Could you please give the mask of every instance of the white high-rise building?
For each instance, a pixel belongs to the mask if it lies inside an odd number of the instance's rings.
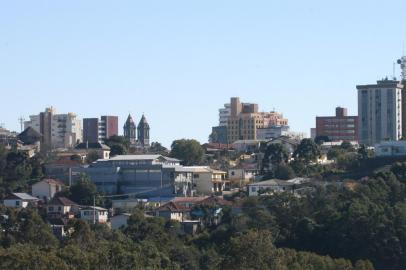
[[[231,108],[230,103],[226,103],[228,104],[224,104],[224,108],[220,108],[219,111],[219,126],[227,126],[229,117],[230,117],[231,113]]]
[[[360,144],[373,145],[386,140],[398,140],[402,138],[402,92],[403,86],[399,81],[385,79],[377,82],[377,84],[363,85],[358,85],[358,105],[359,127],[359,140]]]
[[[60,114],[56,114],[55,108],[46,108],[45,111],[37,115],[31,115],[29,121],[24,122],[25,128],[31,127],[43,135],[41,145],[47,150],[58,148],[71,148],[75,146],[78,141],[81,142],[82,140],[82,133],[81,120],[77,119],[76,115],[74,113]]]

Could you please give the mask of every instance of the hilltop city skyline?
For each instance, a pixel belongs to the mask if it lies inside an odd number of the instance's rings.
[[[234,95],[248,102],[258,103],[262,111],[278,110],[288,119],[292,130],[309,133],[309,129],[315,125],[314,118],[319,115],[332,115],[336,106],[347,107],[350,114],[357,114],[357,85],[371,83],[393,74],[392,65],[401,55],[404,42],[402,17],[406,4],[402,1],[392,1],[384,5],[371,3],[353,2],[327,3],[320,1],[290,4],[261,1],[251,5],[236,1],[193,3],[185,2],[181,5],[171,5],[164,1],[153,3],[128,1],[122,6],[103,1],[70,3],[33,3],[28,1],[23,5],[11,2],[0,4],[0,25],[11,26],[0,30],[0,92],[6,95],[0,110],[0,121],[9,129],[19,131],[18,118],[42,111],[52,105],[59,112],[76,112],[79,118],[113,115],[119,116],[119,133],[129,112],[137,119],[144,113],[152,124],[151,138],[168,147],[173,140],[181,138],[194,138],[204,143],[218,120],[218,110]],[[399,68],[395,72],[399,78]]]

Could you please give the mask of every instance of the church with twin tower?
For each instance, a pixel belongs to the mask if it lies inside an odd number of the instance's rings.
[[[148,148],[150,145],[150,127],[148,123],[144,114],[143,114],[139,123],[137,127],[131,115],[129,114],[127,119],[123,128],[124,130],[124,137],[128,139],[132,145],[136,145],[136,146],[144,148]]]

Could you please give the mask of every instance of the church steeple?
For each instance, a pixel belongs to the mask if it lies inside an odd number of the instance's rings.
[[[150,127],[148,123],[144,114],[143,114],[140,121],[138,125],[138,143],[143,147],[148,147],[150,144],[150,137],[149,130],[150,132]]]
[[[123,128],[124,130],[124,137],[128,139],[132,145],[133,144],[136,142],[136,126],[131,115],[129,114],[127,119]]]

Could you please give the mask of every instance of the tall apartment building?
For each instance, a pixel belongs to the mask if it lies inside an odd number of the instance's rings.
[[[44,112],[42,112],[37,115],[31,115],[29,120],[24,123],[25,128],[31,127],[42,135],[41,149],[48,150],[56,148],[69,148],[74,147],[76,143],[82,141],[82,131],[81,122],[74,113],[60,114],[56,114],[56,110],[52,107],[46,108]]]
[[[219,111],[219,126],[227,126],[228,122],[228,118],[230,117],[231,113],[230,103],[226,103],[228,104],[224,104],[224,108],[220,108]]]
[[[103,142],[104,140],[109,138],[114,135],[118,135],[118,116],[101,116],[101,119],[95,118],[83,118],[83,141],[91,143]]]
[[[358,141],[358,116],[349,116],[346,108],[337,107],[335,116],[324,116],[316,117],[316,136],[326,136],[332,141]]]
[[[261,129],[269,128],[273,126],[288,126],[288,120],[284,118],[282,114],[273,111],[271,112],[259,112],[258,105],[253,103],[241,103],[238,97],[231,98],[230,107],[231,112],[227,123],[228,142],[232,143],[238,140],[254,140],[258,139],[258,130]]]
[[[359,140],[360,144],[373,145],[385,140],[398,140],[402,138],[402,93],[403,85],[400,81],[384,79],[385,80],[377,81],[377,84],[361,85],[357,85],[358,95],[359,136]]]

